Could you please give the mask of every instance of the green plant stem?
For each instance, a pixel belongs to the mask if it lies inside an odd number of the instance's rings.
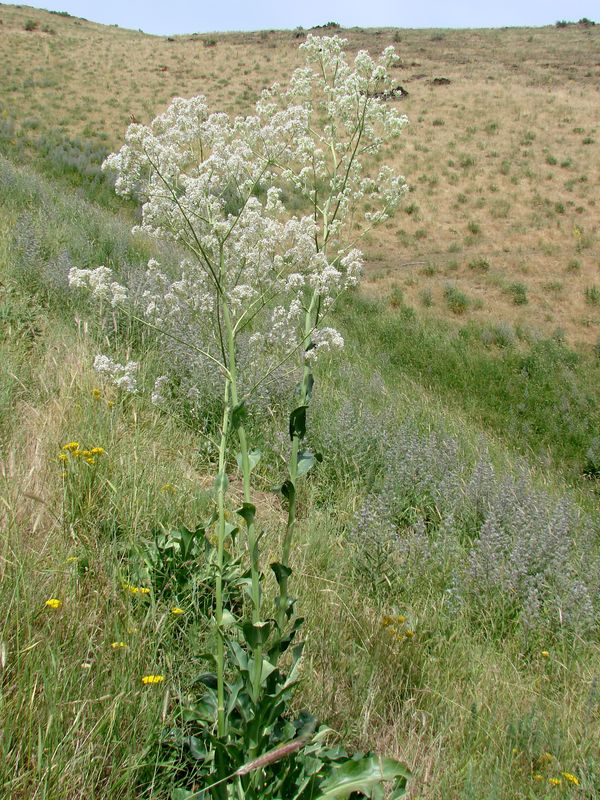
[[[250,560],[251,582],[252,619],[253,625],[261,622],[260,582],[260,561],[256,533],[256,527],[253,519],[247,522],[247,544]],[[224,304],[223,312],[225,329],[227,337],[228,359],[228,367],[231,383],[231,396],[233,407],[237,406],[239,401],[237,386],[237,373],[234,330],[228,307]],[[237,428],[237,432],[241,451],[244,502],[251,503],[251,493],[250,476],[251,470],[247,437],[244,425],[240,423]],[[253,700],[257,700],[259,695],[262,676],[262,645],[257,645],[253,650],[254,667],[252,677]]]
[[[281,561],[284,567],[289,568],[290,553],[296,525],[296,492],[298,457],[301,440],[298,435],[294,435],[292,439],[291,453],[288,467],[290,479],[293,489],[289,501],[286,528],[283,539]],[[277,622],[280,632],[283,632],[286,619],[286,614],[289,598],[287,575],[283,574],[279,584],[279,595],[277,613]],[[311,374],[311,368],[304,358],[303,375],[300,387],[300,405],[306,405],[309,397],[309,382]],[[318,295],[315,291],[305,315],[304,335],[305,343],[309,341],[313,327],[313,318],[314,308],[318,300]]]
[[[223,593],[222,578],[224,558],[225,530],[225,507],[226,475],[225,469],[226,459],[226,447],[231,416],[230,395],[230,381],[225,379],[224,406],[219,453],[219,469],[217,479],[217,503],[218,511],[216,597],[215,615],[217,632],[217,728],[219,737],[224,737],[226,732],[224,700],[224,663],[225,659],[223,625]]]

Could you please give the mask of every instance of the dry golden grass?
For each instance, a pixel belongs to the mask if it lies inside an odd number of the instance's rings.
[[[585,302],[585,288],[600,284],[600,246],[597,204],[600,200],[600,131],[597,123],[600,28],[575,26],[563,28],[476,30],[343,30],[353,52],[361,47],[376,52],[393,43],[403,59],[396,72],[398,83],[410,93],[400,104],[411,123],[396,148],[395,161],[412,187],[405,212],[369,238],[366,248],[369,264],[367,290],[385,296],[393,285],[403,288],[405,300],[425,314],[453,317],[442,295],[449,280],[474,301],[465,316],[483,322],[502,320],[547,334],[560,328],[571,344],[593,344],[600,334],[600,307]],[[23,7],[0,6],[0,55],[5,69],[0,94],[0,120],[14,118],[18,129],[39,136],[53,129],[118,148],[131,117],[146,123],[177,95],[206,94],[212,107],[238,113],[249,112],[260,89],[286,77],[299,61],[297,49],[305,34],[291,31],[157,37]],[[516,282],[524,285],[528,303],[516,306],[509,287]],[[489,263],[486,271],[468,266],[479,258]],[[35,31],[24,30],[28,18],[39,23]],[[430,289],[429,307],[423,308],[422,295]],[[433,84],[435,78],[449,78],[448,85]]]

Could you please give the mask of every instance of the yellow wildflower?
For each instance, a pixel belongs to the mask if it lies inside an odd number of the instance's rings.
[[[554,757],[551,753],[547,752],[545,752],[539,757],[538,761],[543,764],[548,763],[552,761]]]
[[[92,395],[94,399],[99,400],[101,397],[101,390],[97,388],[94,388],[92,391]]]
[[[66,559],[66,563],[69,564],[74,563],[78,561],[78,557],[76,556],[70,556]]]
[[[165,679],[163,675],[147,675],[142,677],[142,683],[145,685],[162,683]]]
[[[388,615],[384,615],[382,618],[382,623],[381,623],[383,627],[387,627],[393,624],[394,622],[394,618]]]
[[[415,634],[415,632],[411,630],[406,630],[404,633],[405,637],[408,638],[413,638]]]
[[[90,451],[92,455],[104,455],[106,451],[101,447],[93,447]]]
[[[550,654],[550,652],[546,650],[541,651],[542,658],[549,658]]]
[[[555,787],[560,786],[562,782],[560,778],[550,778],[548,781],[550,785],[555,786]]]
[[[149,594],[151,590],[147,587],[139,587],[128,584],[123,584],[123,588],[133,594]]]
[[[124,649],[128,647],[128,646],[125,642],[121,641],[116,641],[111,643],[111,648],[114,650]]]
[[[90,456],[90,457],[85,458],[86,463],[87,463],[90,465],[94,465],[95,463],[95,458]]]
[[[59,599],[55,598],[49,598],[45,603],[46,607],[54,609],[57,609],[61,607],[62,603],[63,602]]]
[[[177,616],[182,615],[185,613],[184,609],[183,609],[179,607],[174,607],[170,609],[172,614]]]
[[[68,455],[65,453],[59,453],[58,457],[59,461],[64,462],[68,461]]]
[[[79,442],[73,441],[66,444],[61,448],[64,450],[68,450],[73,451],[78,450],[79,446]]]
[[[114,401],[110,400],[108,400],[107,402],[107,406],[110,410],[111,409],[114,407]]]
[[[75,449],[71,450],[72,455],[76,458],[81,456],[83,455],[83,451],[79,449]]]
[[[87,458],[91,456],[92,454],[90,450],[86,449],[80,451],[80,455],[83,457]]]
[[[176,488],[173,484],[169,483],[165,483],[165,484],[161,486],[160,490],[164,492],[170,492],[172,493],[176,492]]]
[[[533,776],[532,775],[534,781],[540,782],[544,780],[544,778],[542,774],[540,773],[534,773]]]
[[[579,785],[579,780],[574,774],[566,772],[561,772],[561,775],[569,782],[577,786]]]

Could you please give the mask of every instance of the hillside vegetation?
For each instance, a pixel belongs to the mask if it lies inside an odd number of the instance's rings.
[[[294,590],[307,625],[298,707],[316,712],[333,729],[332,742],[397,757],[410,767],[409,799],[600,798],[600,694],[598,477],[600,473],[600,252],[596,204],[600,199],[600,160],[597,125],[599,29],[573,26],[485,31],[342,30],[352,50],[378,51],[393,42],[402,58],[397,80],[409,93],[399,103],[411,120],[394,155],[412,187],[402,211],[367,241],[367,281],[339,304],[335,315],[348,347],[318,366],[306,438],[325,458],[307,477],[298,499],[298,549],[294,556]],[[175,96],[204,92],[214,109],[248,113],[260,89],[293,70],[304,31],[154,37],[24,7],[0,6],[0,48],[7,76],[0,87],[0,603],[0,795],[13,799],[166,798],[185,777],[159,744],[176,724],[178,707],[197,689],[212,636],[209,618],[190,613],[197,596],[178,615],[147,569],[160,532],[196,527],[211,511],[215,454],[208,443],[215,410],[175,406],[170,414],[147,402],[155,377],[173,353],[155,332],[111,312],[68,288],[68,270],[106,265],[133,285],[150,257],[175,264],[176,250],[130,231],[138,210],[116,196],[99,166],[105,153],[119,146],[131,114],[146,123]],[[264,456],[253,477],[263,521],[264,563],[275,558],[286,505],[272,489],[283,466],[282,451],[270,436],[288,413],[276,392],[253,407],[251,425]],[[94,356],[106,350],[141,362],[138,396],[126,396],[92,370]],[[233,495],[242,495],[233,449],[227,461]],[[198,374],[197,395],[211,398],[211,381]],[[71,453],[98,448],[90,463]],[[158,686],[140,682],[147,675],[165,676]]]

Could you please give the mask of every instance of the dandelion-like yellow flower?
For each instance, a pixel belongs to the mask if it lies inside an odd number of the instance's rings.
[[[539,757],[538,761],[543,764],[551,762],[554,758],[554,757],[551,753],[547,752],[545,752]]]
[[[128,591],[132,594],[149,594],[151,590],[147,587],[139,587],[128,584],[123,584],[123,588]]]
[[[61,600],[57,598],[50,598],[45,601],[45,606],[52,609],[57,609],[61,607],[62,605],[62,600]]]
[[[184,609],[183,609],[179,607],[175,607],[171,608],[171,613],[176,616],[179,616],[184,614],[185,613]]]
[[[101,390],[98,388],[94,388],[92,391],[92,395],[94,399],[99,400],[101,397]]]
[[[73,441],[63,445],[62,449],[64,450],[73,451],[78,450],[79,446],[79,442]]]
[[[144,685],[157,684],[162,683],[165,679],[163,675],[147,675],[142,677],[142,682]]]
[[[167,492],[174,493],[176,492],[176,488],[173,484],[169,483],[164,483],[166,484],[162,485],[160,490],[163,492]]]
[[[108,400],[107,403],[106,402],[108,408],[111,409],[114,407],[114,401],[110,400]]]
[[[95,466],[95,460],[92,456],[85,458],[86,463],[93,466],[94,464]]]
[[[104,448],[100,447],[93,447],[90,451],[92,455],[104,455],[106,451],[105,450]]]
[[[546,650],[542,650],[544,651],[541,651],[541,656],[544,658],[549,658],[550,656],[550,652]]]
[[[414,637],[415,636],[415,632],[411,630],[406,630],[404,633],[405,637],[410,639]]]
[[[127,648],[128,646],[125,642],[121,641],[116,641],[111,643],[111,648],[114,650],[118,650]]]
[[[65,564],[66,563],[69,564],[74,563],[78,561],[78,557],[76,556],[69,556],[66,560]]]
[[[394,623],[393,617],[392,617],[388,615],[384,615],[382,618],[382,622],[381,623],[383,627],[388,627]]]
[[[79,449],[74,449],[70,451],[72,452],[73,457],[77,458],[83,456],[83,451]]]
[[[67,453],[59,453],[58,457],[59,461],[64,462],[68,461],[68,457]]]
[[[580,784],[579,780],[574,774],[567,772],[561,772],[561,774],[564,778],[567,781],[577,786]]]
[[[548,783],[549,781],[549,784],[556,787],[561,785],[562,782],[560,778],[549,778]]]
[[[540,782],[544,780],[544,776],[540,773],[534,773],[532,777],[534,781]]]

